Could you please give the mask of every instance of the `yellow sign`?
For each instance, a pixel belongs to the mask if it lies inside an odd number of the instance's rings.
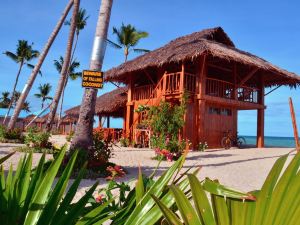
[[[87,88],[102,88],[103,86],[103,72],[96,71],[84,70],[82,73],[82,87]]]

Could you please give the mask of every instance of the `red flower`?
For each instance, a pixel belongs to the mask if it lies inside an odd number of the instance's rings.
[[[97,194],[97,198],[96,196],[95,200],[97,203],[102,203],[103,199],[103,196],[99,194],[98,196]]]

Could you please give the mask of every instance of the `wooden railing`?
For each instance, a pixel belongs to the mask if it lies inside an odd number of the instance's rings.
[[[237,97],[239,101],[249,102],[254,103],[258,103],[258,89],[254,88],[246,87],[241,87],[237,89]]]
[[[234,86],[232,83],[224,81],[211,78],[207,78],[206,85],[206,95],[223,98],[226,98],[233,99],[233,94]]]
[[[164,86],[165,90],[164,89],[164,94],[175,94],[179,93],[180,89],[180,78],[182,73],[180,72],[176,72],[178,73],[171,73],[163,75],[165,76],[164,82],[165,82]]]
[[[185,73],[184,80],[184,87],[185,91],[186,91],[190,93],[196,93],[196,85],[197,79],[195,74],[187,73]]]
[[[206,95],[223,98],[234,99],[234,84],[226,81],[211,78],[207,78],[206,85]],[[258,89],[249,87],[242,86],[237,88],[237,100],[245,102],[258,103]]]
[[[157,86],[151,85],[146,85],[138,87],[135,87],[133,91],[133,100],[139,100],[155,98],[162,95],[169,95],[178,94],[182,91],[181,88],[181,80],[182,72],[177,72],[175,73],[169,73],[164,74],[161,80],[162,81],[157,84]],[[184,91],[186,91],[190,93],[196,93],[196,75],[189,73],[185,73],[184,75],[183,86]]]
[[[156,96],[156,92],[153,93],[154,89],[155,89],[154,85],[146,85],[142,86],[134,88],[133,95],[133,100],[138,100],[149,99],[152,95],[152,98],[155,98]]]

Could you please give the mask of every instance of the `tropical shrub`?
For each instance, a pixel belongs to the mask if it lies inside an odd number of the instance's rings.
[[[277,160],[268,175],[261,189],[262,190],[253,191],[247,194],[231,190],[218,183],[207,178],[202,183],[192,174],[188,174],[189,185],[191,189],[191,195],[183,192],[175,185],[168,186],[176,202],[175,210],[172,209],[156,197],[152,196],[163,213],[168,224],[184,225],[194,224],[213,225],[226,224],[231,225],[235,224],[244,225],[265,225],[269,224],[276,225],[282,224],[287,225],[294,225],[299,224],[300,208],[300,199],[299,195],[300,185],[299,181],[300,175],[299,169],[300,167],[300,154],[298,153],[287,166],[285,166],[288,156],[288,154],[281,157]],[[188,200],[192,198],[193,204]],[[178,209],[180,216],[176,212]],[[207,195],[208,192],[210,200]]]
[[[71,131],[66,138],[67,141],[70,142],[71,142],[71,141],[73,137],[75,132],[73,131]]]
[[[121,137],[123,138],[120,138],[120,143],[121,147],[128,147],[129,145],[129,139],[125,137]]]
[[[23,158],[19,160],[19,164],[15,173],[13,172],[12,165],[6,176],[2,165],[0,172],[0,182],[1,186],[0,193],[0,212],[1,224],[5,225],[30,224],[51,224],[55,225],[76,224],[101,224],[113,215],[102,211],[107,207],[108,203],[100,205],[90,206],[88,204],[97,186],[97,181],[78,202],[72,203],[81,180],[85,172],[85,168],[82,168],[76,179],[67,191],[68,182],[77,157],[78,152],[75,151],[57,182],[54,181],[66,151],[65,147],[59,154],[57,158],[52,162],[49,168],[44,169],[45,161],[45,154],[43,154],[37,167],[32,169],[32,154],[27,155]],[[0,159],[0,164],[6,159]]]
[[[186,145],[186,143],[184,140],[180,141],[179,138],[179,131],[183,128],[184,124],[184,115],[186,111],[186,100],[187,96],[184,96],[179,105],[166,102],[162,101],[158,106],[153,106],[149,108],[148,115],[148,122],[150,126],[153,133],[151,140],[151,145],[156,149],[157,159],[164,158],[164,154],[159,154],[162,152],[168,152],[172,159],[178,159]]]
[[[30,128],[25,136],[25,144],[29,147],[37,149],[42,148],[48,148],[48,149],[52,148],[52,144],[49,141],[51,134],[47,132],[40,132],[35,128]]]
[[[205,151],[208,147],[208,146],[207,142],[202,143],[201,141],[198,145],[198,151]]]
[[[18,143],[22,143],[24,142],[24,138],[22,132],[22,130],[18,128],[15,128],[11,130],[6,129],[6,127],[1,125],[0,126],[0,142],[7,142]]]

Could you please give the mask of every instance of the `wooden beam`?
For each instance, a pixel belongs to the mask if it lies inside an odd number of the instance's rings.
[[[184,62],[182,62],[181,69],[180,79],[180,83],[179,92],[182,93],[184,92],[184,81],[185,71],[185,67]]]
[[[208,63],[208,66],[214,68],[222,70],[227,72],[231,72],[234,70],[232,69],[220,66],[210,63]]]
[[[152,83],[154,86],[155,84],[155,83],[149,73],[145,70],[144,72],[145,72],[148,78]]]
[[[264,118],[265,110],[263,109],[258,109],[257,112],[257,147],[259,148],[263,148],[264,146]],[[258,99],[258,103],[262,105],[264,105],[264,78],[263,74],[260,78],[260,84],[259,82],[260,89]]]
[[[290,110],[292,121],[294,133],[294,135],[296,147],[297,152],[299,152],[300,151],[299,140],[297,125],[296,120],[293,104],[292,99],[290,96],[289,101]]]
[[[206,55],[203,55],[200,59],[200,72],[198,81],[199,93],[200,96],[204,96],[206,91],[206,75],[207,71],[206,64]]]
[[[282,84],[274,88],[265,94],[264,96],[266,96],[276,90],[282,86]]]
[[[240,82],[238,85],[239,86],[241,86],[251,78],[258,70],[258,68],[256,68],[254,69],[247,74]]]

